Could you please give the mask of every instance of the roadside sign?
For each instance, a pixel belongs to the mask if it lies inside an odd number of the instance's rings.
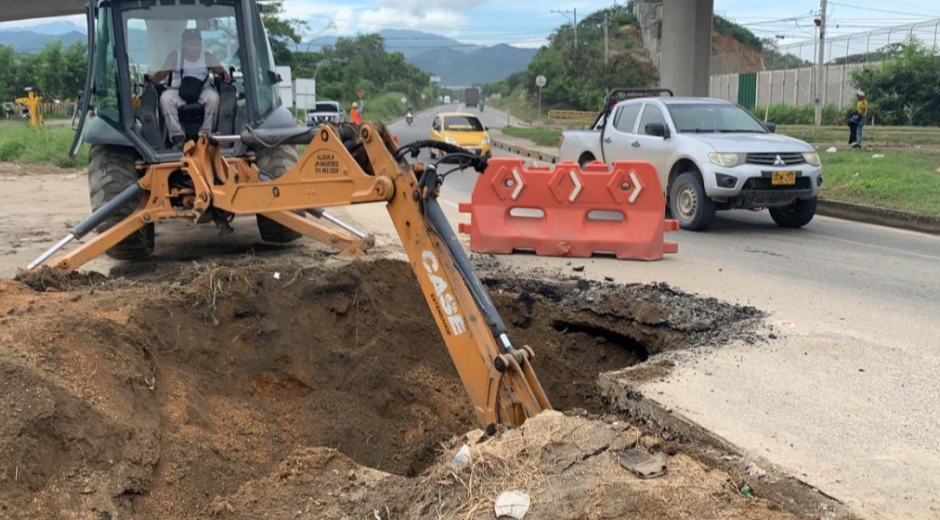
[[[547,82],[546,76],[540,75],[536,78],[536,85],[540,88],[545,86]]]
[[[439,83],[441,80],[440,76],[431,76],[429,80],[433,83]]]
[[[425,100],[426,98],[426,96],[423,92],[420,97],[421,97],[422,100]]]
[[[408,103],[407,102],[407,98],[403,96],[400,100],[402,104]]]
[[[297,108],[305,110],[315,109],[316,101],[316,80],[310,79],[298,79],[295,80],[295,96],[294,96]]]

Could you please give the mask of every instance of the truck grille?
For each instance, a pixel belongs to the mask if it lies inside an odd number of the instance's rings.
[[[806,162],[802,153],[749,153],[746,158],[746,163],[749,164],[767,166],[787,166],[803,164]]]

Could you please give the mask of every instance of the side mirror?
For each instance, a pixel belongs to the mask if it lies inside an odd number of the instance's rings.
[[[664,138],[668,138],[669,134],[668,130],[664,124],[658,123],[651,123],[646,125],[645,130],[646,135],[650,135]]]
[[[268,79],[271,84],[276,84],[281,82],[282,80],[280,75],[275,71],[270,71],[269,69],[268,74]]]
[[[488,126],[484,126],[484,131],[488,131],[490,130]]]
[[[776,124],[774,123],[764,123],[765,128],[771,133],[776,133]]]

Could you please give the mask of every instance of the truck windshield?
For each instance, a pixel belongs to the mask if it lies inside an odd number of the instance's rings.
[[[338,112],[339,110],[338,105],[331,103],[317,103],[315,107],[314,111],[319,112]]]
[[[668,109],[672,117],[678,132],[683,133],[768,133],[765,127],[748,112],[736,105],[714,104],[706,104],[669,104]]]

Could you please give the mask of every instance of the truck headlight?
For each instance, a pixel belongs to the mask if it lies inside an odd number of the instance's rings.
[[[743,163],[745,157],[743,154],[725,153],[712,153],[708,155],[710,162],[716,165],[726,167],[734,167]]]
[[[805,161],[809,164],[817,167],[821,165],[821,162],[818,153],[812,152],[808,152],[802,154]]]
[[[490,139],[487,137],[486,137],[482,139],[481,144],[482,145],[490,145],[491,143]]]
[[[454,137],[445,137],[445,142],[448,144],[455,145],[457,144],[456,139],[452,138]]]

